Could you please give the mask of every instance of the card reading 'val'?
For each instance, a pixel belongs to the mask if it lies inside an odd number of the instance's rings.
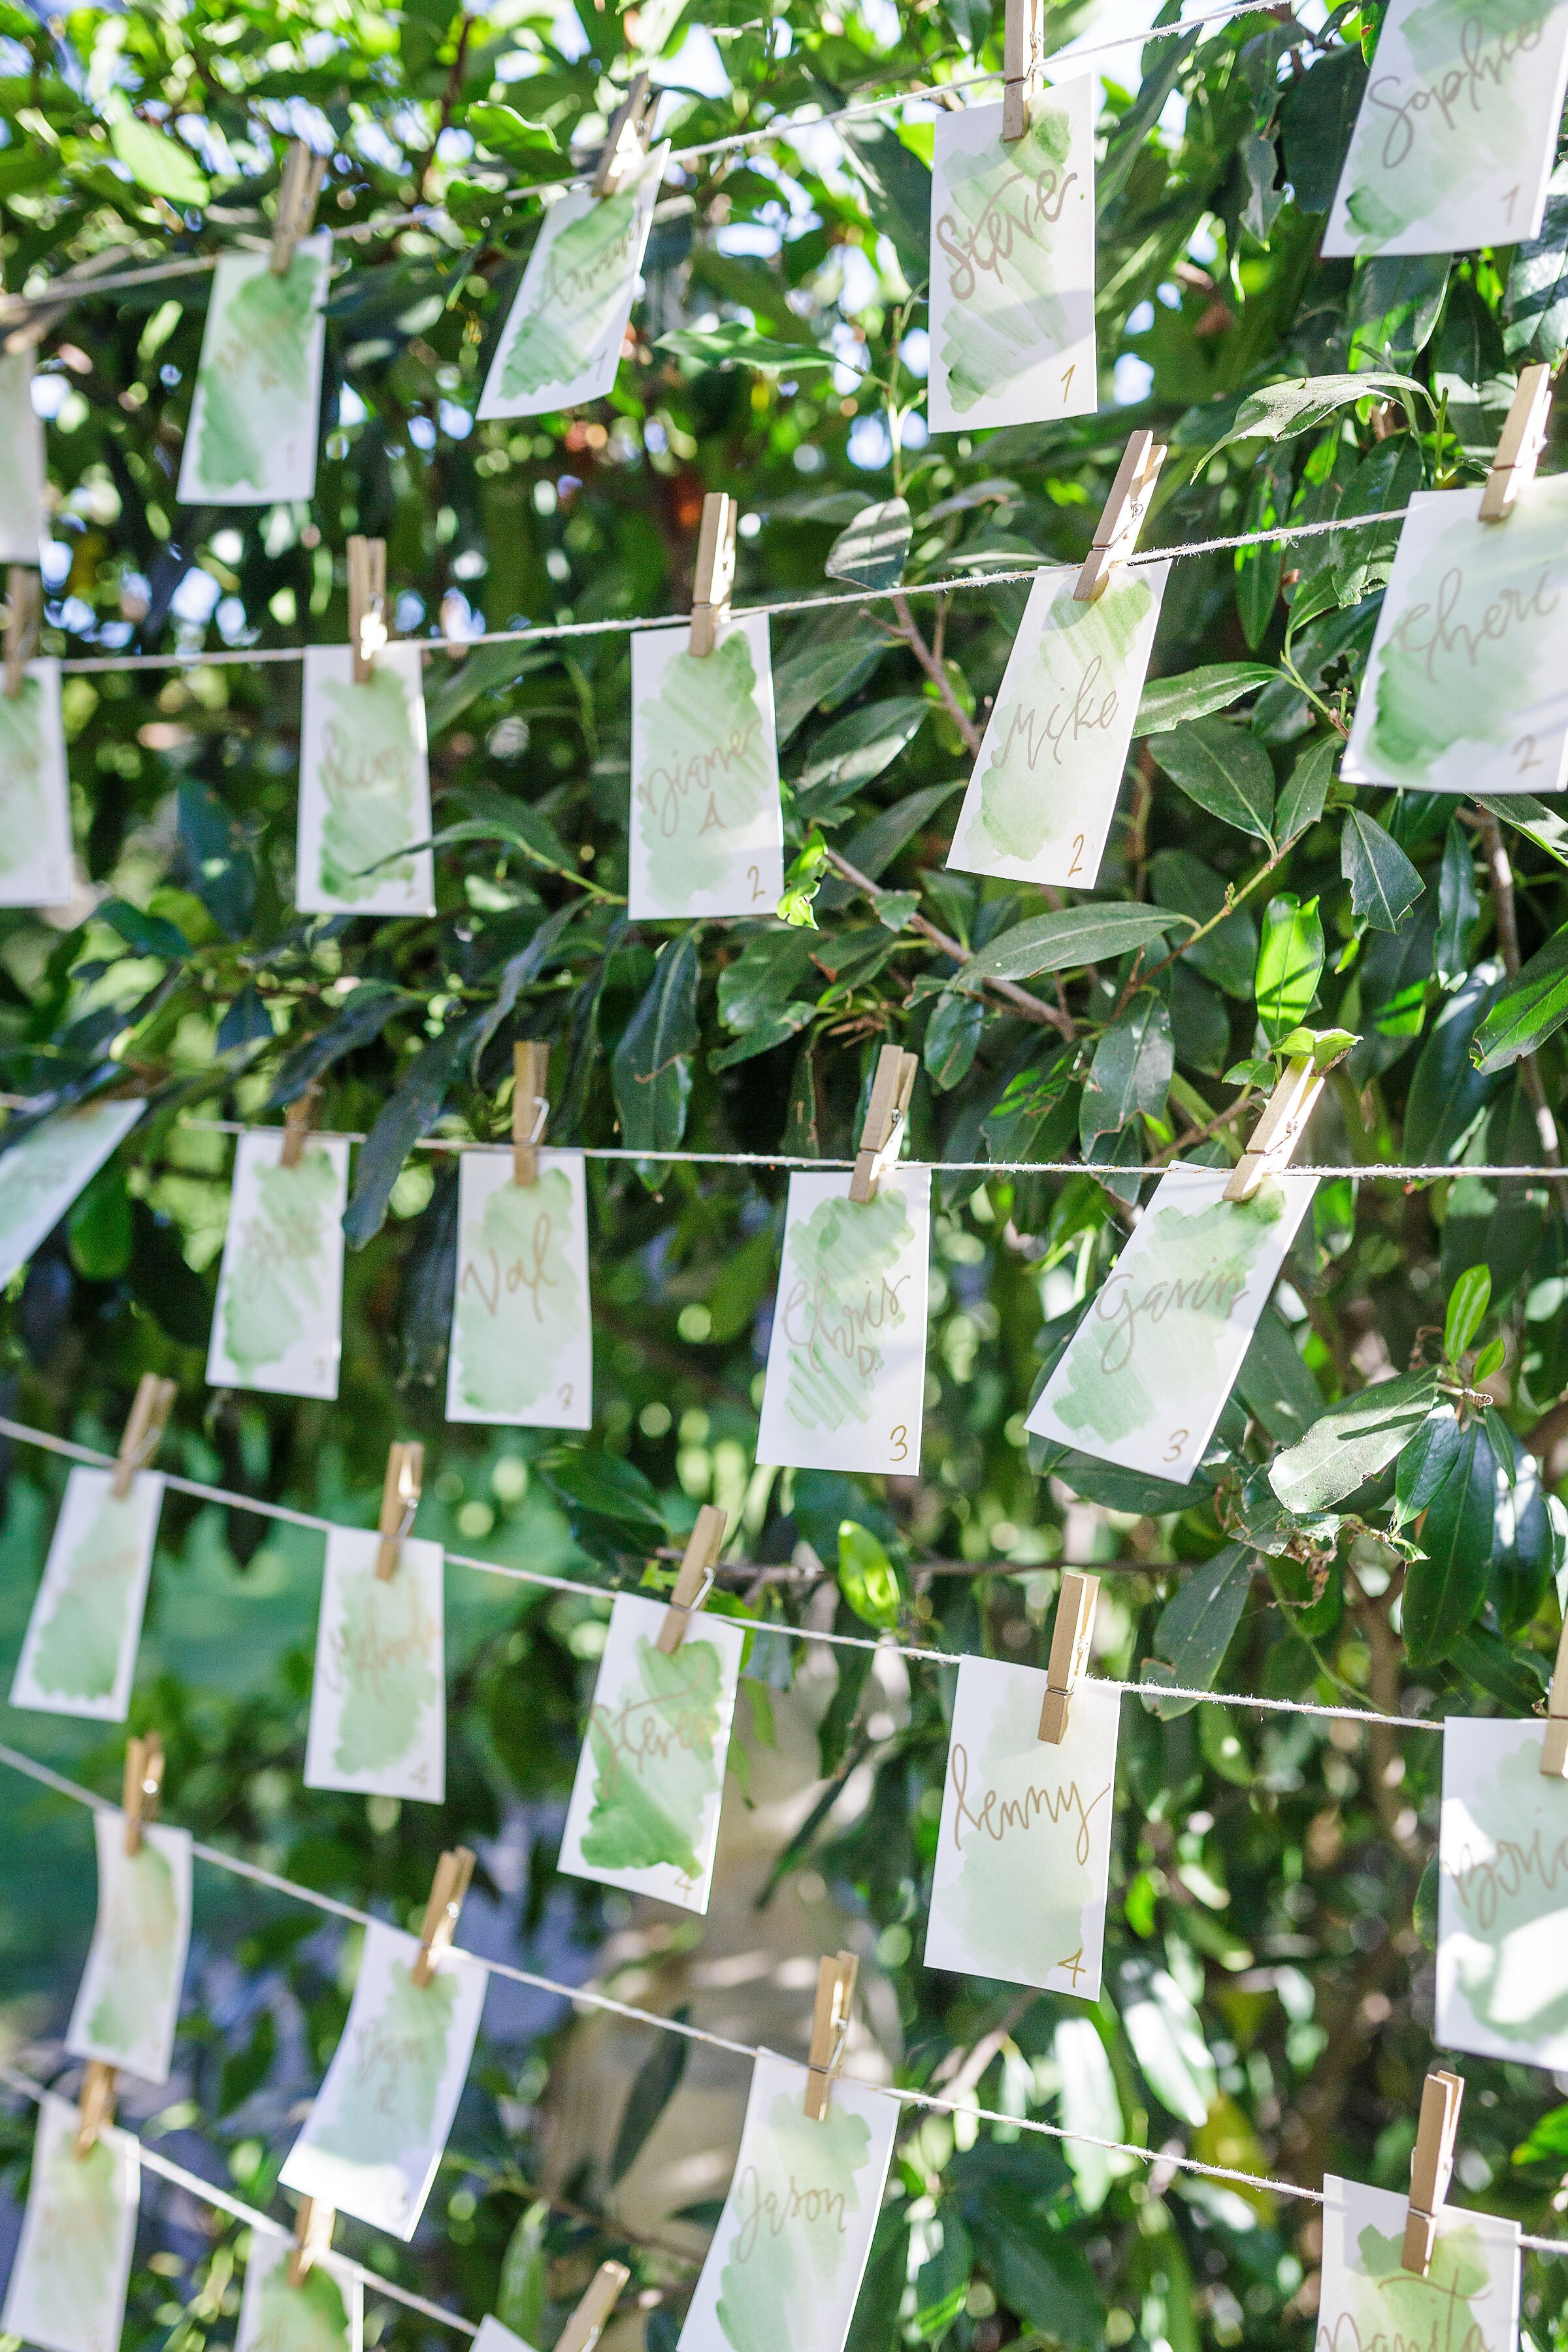
[[[767,616],[756,614],[729,622],[710,654],[693,656],[684,629],[642,630],[632,638],[632,772],[629,908],[633,919],[771,914],[783,890],[783,828]]]
[[[144,1827],[136,1854],[126,1854],[124,1816],[118,1811],[104,1811],[94,1816],[100,1896],[94,1934],[65,2041],[73,2055],[102,2062],[155,2084],[168,2078],[190,1935],[192,1892],[191,1838],[183,1830],[155,1825]]]
[[[112,1471],[76,1465],[71,1470],[15,1675],[9,1703],[20,1708],[122,1722],[127,1715],[163,1489],[161,1475],[140,1470],[124,1498],[114,1496]]]
[[[367,1929],[349,2017],[321,2090],[279,2175],[281,2184],[408,2241],[413,2236],[438,2166],[469,2065],[489,1979],[479,1963],[448,1951],[438,1956],[426,1986],[414,1981],[420,1946],[414,1937],[378,1924]]]
[[[1568,1781],[1542,1773],[1542,1719],[1447,1718],[1443,1725],[1443,1787],[1439,1837],[1436,2041],[1439,2045],[1562,2071],[1568,2067]]]
[[[342,1220],[347,1196],[350,1145],[345,1138],[310,1136],[293,1167],[282,1164],[283,1131],[259,1129],[241,1136],[237,1148],[229,1216],[213,1322],[206,1374],[207,1383],[328,1400],[337,1397],[342,1339],[343,1237]]]
[[[592,1337],[584,1160],[579,1152],[541,1150],[535,1183],[517,1184],[510,1153],[463,1152],[459,1164],[458,1268],[448,1358],[447,1421],[588,1430],[593,1421]]]
[[[299,2286],[290,2285],[288,2274],[294,2250],[290,2242],[264,2238],[258,2232],[252,2235],[234,2352],[362,2352],[363,2335],[363,2286],[360,2276],[324,2255],[315,2257]]]
[[[1026,1422],[1029,1431],[1082,1452],[1183,1485],[1190,1480],[1209,1442],[1276,1278],[1316,1187],[1310,1173],[1267,1177],[1249,1202],[1229,1203],[1223,1199],[1229,1171],[1174,1168],[1163,1175],[1137,1227],[1097,1294]]]
[[[215,272],[178,489],[182,503],[249,507],[310,499],[315,491],[324,343],[323,307],[331,264],[331,238],[323,231],[296,245],[287,271],[274,274],[268,252],[225,255]]]
[[[988,104],[940,114],[935,124],[931,196],[930,424],[933,430],[961,430],[1043,421],[1094,413],[1098,401],[1094,309],[1095,261],[1094,125],[1097,83],[1088,77],[1037,94],[1031,100],[1029,129],[1017,142],[1002,141],[1003,105]]]
[[[27,663],[15,698],[0,693],[0,907],[63,906],[72,899],[75,886],[67,757],[62,721],[59,662],[50,656]]]
[[[83,2158],[76,2155],[79,2110],[50,2093],[40,2102],[28,2197],[0,2321],[0,2331],[44,2352],[118,2352],[138,2214],[141,2168],[134,2137],[114,2129],[101,2132]]]
[[[1392,2352],[1394,2347],[1428,2347],[1447,2352],[1515,2352],[1519,2315],[1520,2224],[1448,2203],[1439,2210],[1431,2266],[1426,2277],[1404,2269],[1401,2252],[1409,2199],[1403,2195],[1325,2174],[1323,2187],[1321,2284],[1313,2352]]]
[[[1341,773],[1351,782],[1476,794],[1556,793],[1568,782],[1568,476],[1553,476],[1527,485],[1504,522],[1479,520],[1479,489],[1418,493],[1410,500],[1362,686]]]
[[[564,1872],[647,1895],[702,1914],[708,1906],[744,1630],[722,1618],[700,1612],[673,1655],[657,1647],[666,1604],[629,1594],[616,1598],[567,1815],[559,1866]]]
[[[1038,1726],[1048,1677],[1034,1668],[972,1656],[960,1663],[924,1956],[925,1965],[1098,1999],[1100,1985],[1120,1708],[1118,1689],[1082,1680],[1071,1696],[1066,1736],[1058,1745],[1041,1740]]]
[[[378,1577],[379,1538],[376,1532],[334,1528],[328,1536],[310,1714],[304,1785],[439,1802],[445,1795],[446,1702],[444,1640],[444,1552],[440,1544],[411,1537],[403,1539],[392,1576]]]
[[[435,912],[426,735],[420,652],[416,644],[395,643],[380,649],[370,678],[355,683],[349,646],[310,646],[306,652],[295,902],[299,910],[423,916]]]
[[[1099,599],[1080,604],[1073,594],[1077,572],[1047,572],[1036,576],[965,795],[947,865],[953,869],[1089,889],[1094,886],[1117,802],[1170,566],[1161,563],[1118,568]]]
[[[735,2172],[678,2342],[681,2352],[843,2352],[875,2231],[900,2112],[897,2101],[840,2076],[834,2082],[826,2118],[809,2120],[805,2113],[805,2067],[763,2052],[755,2063]]]
[[[919,1468],[924,1403],[931,1178],[927,1168],[895,1165],[882,1177],[869,1203],[849,1201],[849,1176],[829,1173],[792,1174],[757,1446],[759,1464],[914,1475]]]

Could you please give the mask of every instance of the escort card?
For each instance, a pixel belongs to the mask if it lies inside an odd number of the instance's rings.
[[[163,1476],[150,1470],[138,1471],[124,1499],[114,1496],[111,1470],[75,1465],[68,1475],[63,1501],[16,1671],[9,1701],[14,1707],[123,1722],[128,1709],[163,1489]]]
[[[629,910],[632,919],[770,914],[783,891],[783,827],[767,615],[756,614],[728,623],[711,654],[692,656],[686,629],[645,630],[632,637],[632,780]]]
[[[350,646],[311,646],[306,650],[295,905],[300,910],[413,916],[435,912],[430,805],[421,653],[416,644],[394,642],[378,651],[371,677],[354,683]]]
[[[1542,1719],[1527,1717],[1445,1720],[1439,1853],[1436,2041],[1439,2045],[1561,2071],[1568,2068],[1568,1780],[1542,1774]]]
[[[1466,2347],[1466,2352],[1515,2352],[1519,2315],[1520,2224],[1447,2203],[1437,2213],[1436,2247],[1426,2278],[1402,2266],[1403,2236],[1409,2208],[1408,2196],[1325,2175],[1323,2184],[1321,2285],[1314,2344],[1339,2352],[1388,2352],[1394,2347]]]
[[[59,664],[50,656],[27,663],[16,698],[0,691],[0,907],[65,906],[72,900],[75,886],[68,770],[61,711]]]
[[[190,1935],[192,1895],[191,1839],[183,1830],[154,1825],[143,1826],[137,1853],[125,1853],[124,1815],[109,1809],[94,1815],[99,1890],[97,1919],[86,1965],[67,2033],[66,2049],[74,2055],[108,2063],[152,2083],[164,2083],[169,2074]]]
[[[0,1153],[0,1284],[5,1284],[26,1263],[142,1116],[146,1101],[138,1098],[95,1102],[54,1112]]]
[[[286,273],[273,274],[269,251],[226,254],[215,271],[177,494],[182,504],[254,507],[311,499],[315,490],[324,344],[323,308],[331,265],[331,236],[322,231],[297,244]]]
[[[402,1540],[395,1572],[384,1580],[376,1573],[380,1539],[376,1532],[334,1528],[327,1538],[303,1784],[439,1803],[445,1797],[446,1698],[444,1648],[444,1552],[440,1544],[409,1536]]]
[[[459,1159],[458,1269],[448,1359],[447,1421],[588,1430],[593,1424],[592,1336],[584,1165],[581,1152],[541,1150],[535,1183],[517,1184],[510,1152],[465,1151]]]
[[[116,2129],[101,2132],[85,2155],[78,2158],[75,2145],[79,2118],[77,2106],[47,2093],[40,2103],[27,2200],[0,2321],[0,2331],[44,2352],[119,2352],[138,2214],[141,2168],[135,2139]]]
[[[237,1148],[229,1216],[213,1322],[206,1374],[207,1383],[327,1400],[337,1398],[342,1339],[343,1238],[342,1220],[347,1198],[350,1147],[346,1138],[310,1136],[293,1167],[282,1165],[283,1129],[254,1129],[241,1136]]]
[[[289,2285],[288,2273],[294,2249],[289,2242],[252,2234],[234,2352],[362,2352],[363,2338],[363,2286],[358,2274],[324,2255],[315,2257],[300,2286]]]

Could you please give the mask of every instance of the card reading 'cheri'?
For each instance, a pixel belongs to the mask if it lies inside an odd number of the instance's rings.
[[[293,1167],[282,1164],[283,1130],[254,1129],[240,1137],[236,1154],[230,1211],[214,1315],[206,1374],[207,1383],[328,1400],[337,1397],[342,1337],[343,1241],[342,1220],[347,1196],[350,1145],[344,1138],[310,1136]]]
[[[843,2352],[875,2232],[900,2113],[897,2101],[841,2076],[834,2081],[827,2116],[820,2122],[805,2116],[806,2068],[764,2052],[755,2063],[735,2171],[678,2342],[681,2352]]]
[[[0,907],[62,906],[71,901],[75,886],[67,757],[62,721],[59,664],[50,656],[27,663],[16,697],[0,694]]]
[[[20,1708],[122,1722],[127,1715],[163,1489],[163,1478],[149,1469],[138,1472],[123,1499],[112,1493],[114,1472],[78,1465],[71,1469],[13,1682],[9,1703]]]
[[[1541,1772],[1543,1721],[1529,1717],[1445,1720],[1438,1863],[1438,1932],[1435,2040],[1439,2045],[1561,2071],[1568,2067],[1568,1781]]]
[[[518,1184],[510,1153],[463,1152],[459,1164],[458,1266],[449,1349],[447,1420],[588,1430],[593,1421],[592,1339],[584,1163],[580,1152],[540,1150],[536,1181]]]
[[[141,2169],[135,2137],[115,2129],[105,2130],[80,2158],[76,2154],[79,2110],[50,2093],[40,2101],[28,2197],[0,2321],[0,2331],[44,2352],[119,2352],[138,2213]]]
[[[258,2232],[252,2234],[234,2352],[362,2352],[363,2337],[363,2286],[360,2276],[327,2256],[315,2256],[299,2286],[290,2285],[288,2274],[294,2250],[289,2241],[264,2238]]]
[[[1325,2174],[1323,2187],[1321,2288],[1314,2341],[1315,2352],[1391,2352],[1394,2347],[1427,2347],[1447,2352],[1515,2352],[1519,2315],[1520,2224],[1447,2203],[1437,2213],[1436,2243],[1427,2276],[1405,2270],[1401,2258],[1408,2203],[1407,2196]]]
[[[469,2065],[489,1979],[479,1963],[448,1951],[438,1956],[426,1986],[414,1980],[420,1947],[414,1937],[378,1924],[367,1929],[350,2012],[325,2079],[279,2176],[281,2184],[407,2241],[413,2236],[438,2166]]]
[[[1100,1985],[1120,1708],[1118,1689],[1081,1680],[1071,1696],[1066,1736],[1058,1745],[1041,1740],[1039,1724],[1048,1677],[1037,1669],[971,1656],[960,1663],[924,1956],[925,1965],[1098,2000]]]
[[[1266,1177],[1249,1202],[1227,1203],[1223,1197],[1230,1171],[1193,1167],[1168,1170],[1060,1359],[1026,1424],[1030,1431],[1077,1450],[1183,1485],[1190,1480],[1211,1438],[1270,1291],[1316,1187],[1310,1173]]]
[[[102,1100],[57,1111],[0,1153],[0,1284],[5,1284],[27,1260],[142,1115],[144,1099]]]
[[[1087,77],[1033,96],[1028,131],[1019,142],[1004,142],[1000,102],[939,114],[935,124],[931,196],[930,424],[934,430],[961,430],[1045,421],[1094,413],[1098,401],[1095,326],[1095,194],[1094,128],[1098,83]]]
[[[421,655],[417,645],[395,642],[380,649],[370,678],[355,683],[350,646],[312,646],[306,650],[295,902],[300,911],[429,916],[435,908],[427,751]]]
[[[1118,568],[1097,600],[1081,604],[1075,599],[1076,571],[1041,572],[1035,580],[964,798],[948,862],[950,868],[1088,889],[1094,886],[1117,803],[1170,566],[1162,563]]]
[[[756,1447],[759,1464],[914,1475],[919,1468],[924,1403],[931,1178],[926,1167],[895,1165],[880,1178],[870,1202],[850,1202],[847,1174],[793,1173]]]
[[[126,1854],[124,1815],[107,1810],[95,1815],[99,1897],[94,1934],[65,2041],[72,2055],[100,2061],[155,2084],[168,2080],[190,1934],[192,1895],[191,1838],[185,1831],[157,1825],[144,1826],[135,1855]]]
[[[328,1535],[310,1706],[304,1785],[441,1803],[445,1794],[446,1703],[444,1638],[444,1552],[440,1544],[409,1536],[402,1540],[391,1577],[377,1576],[380,1539],[375,1532],[335,1528]]]
[[[1568,783],[1568,476],[1552,476],[1528,484],[1501,524],[1479,520],[1479,489],[1418,493],[1410,500],[1362,685],[1342,773],[1351,782],[1476,794],[1556,793]]]
[[[562,1871],[662,1899],[700,1914],[708,1908],[732,1718],[745,1634],[742,1627],[704,1612],[694,1615],[679,1648],[668,1656],[656,1646],[666,1616],[666,1604],[632,1595],[616,1598],[569,1807],[559,1864]]]
[[[254,506],[311,499],[315,488],[324,344],[323,308],[331,263],[331,238],[323,231],[296,244],[286,272],[273,273],[269,252],[230,254],[219,259],[214,278],[178,489],[179,500],[191,505]]]
[[[633,919],[755,915],[772,912],[783,890],[783,826],[767,616],[755,614],[729,622],[709,655],[693,656],[684,629],[642,630],[632,638],[632,763],[629,910]]]

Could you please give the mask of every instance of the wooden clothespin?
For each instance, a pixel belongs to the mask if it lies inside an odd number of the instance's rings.
[[[637,75],[629,85],[626,98],[611,120],[593,181],[591,193],[597,198],[618,194],[627,177],[637,172],[647,153],[651,127],[650,100],[653,97],[649,75],[645,71]]]
[[[840,2069],[847,2037],[858,1963],[856,1955],[841,1949],[837,1955],[821,1958],[814,2012],[805,2107],[807,2119],[824,2121],[828,2114],[832,2081]]]
[[[1568,1778],[1568,1616],[1564,1618],[1548,1696],[1548,1716],[1539,1767],[1542,1775],[1557,1779]]]
[[[375,654],[388,642],[389,633],[386,624],[386,548],[384,540],[354,535],[348,537],[347,547],[350,641],[353,656],[353,675],[354,683],[366,683],[374,673]]]
[[[460,1913],[475,1868],[475,1855],[469,1849],[462,1846],[442,1853],[437,1867],[421,1928],[420,1951],[411,1972],[414,1983],[421,1988],[429,1985],[437,1962],[452,1945]]]
[[[1446,2199],[1453,2169],[1458,2121],[1464,2089],[1463,2079],[1447,2070],[1434,2069],[1426,2077],[1418,2122],[1417,2137],[1412,2158],[1409,2209],[1403,2242],[1402,2263],[1404,2270],[1426,2277],[1435,2246],[1437,2219]]]
[[[87,2158],[101,2133],[112,2126],[116,2104],[117,2069],[103,2061],[88,2061],[83,2072],[79,2100],[79,2125],[73,2150],[78,2160]]]
[[[1301,1055],[1289,1061],[1224,1191],[1223,1199],[1238,1203],[1252,1198],[1266,1175],[1279,1172],[1287,1166],[1302,1136],[1325,1082],[1325,1075],[1315,1072],[1311,1055]]]
[[[1086,1670],[1100,1582],[1096,1577],[1068,1570],[1063,1576],[1054,1623],[1047,1671],[1047,1687],[1043,1702],[1039,1724],[1040,1741],[1059,1746],[1068,1729],[1070,1697],[1078,1682]]]
[[[720,633],[728,621],[734,573],[738,501],[727,492],[709,492],[704,495],[694,580],[693,599],[688,651],[694,656],[706,656],[716,650]]]
[[[663,1654],[674,1655],[689,1630],[690,1618],[701,1609],[712,1589],[717,1563],[727,1528],[726,1513],[717,1506],[704,1505],[700,1508],[655,1646]]]
[[[1114,568],[1131,555],[1154,490],[1167,449],[1145,428],[1131,436],[1107,499],[1089,553],[1073,591],[1075,602],[1093,603],[1103,593]]]
[[[880,1051],[848,1193],[850,1201],[865,1204],[874,1200],[879,1180],[897,1158],[900,1148],[918,1066],[916,1055],[887,1044]]]
[[[612,2259],[602,2263],[557,2340],[556,2352],[591,2352],[610,2317],[630,2277],[629,2268]]]
[[[6,698],[14,700],[20,695],[27,663],[37,651],[42,603],[40,575],[36,570],[21,565],[11,565],[6,572],[6,615],[4,638],[5,691]]]
[[[127,1742],[122,1779],[123,1850],[127,1858],[134,1858],[141,1851],[144,1829],[156,1815],[161,1796],[165,1760],[161,1735],[153,1729],[142,1737],[132,1737]]]
[[[1006,0],[1004,32],[1004,78],[1002,142],[1010,144],[1026,136],[1029,128],[1031,101],[1040,88],[1043,44],[1041,0]]]
[[[271,274],[287,276],[298,244],[310,234],[328,159],[313,151],[305,141],[296,139],[289,145],[278,195],[269,263]]]
[[[1532,363],[1521,371],[1480,501],[1478,519],[1491,521],[1505,520],[1521,490],[1532,480],[1547,440],[1551,404],[1552,370],[1547,363]]]
[[[297,2289],[303,2285],[313,2265],[330,2252],[337,2210],[320,2198],[303,2197],[300,2201],[296,2215],[294,2242],[288,2263],[286,2275],[288,2286]]]
[[[530,1041],[514,1043],[514,1076],[511,1118],[514,1181],[521,1186],[532,1186],[538,1179],[538,1148],[543,1138],[548,1117],[547,1082],[550,1050],[548,1042]]]
[[[142,1375],[119,1448],[110,1492],[117,1500],[128,1498],[137,1472],[152,1464],[161,1443],[177,1391],[175,1382],[149,1372]]]
[[[421,1495],[425,1445],[419,1441],[397,1442],[390,1446],[378,1525],[381,1539],[377,1553],[376,1574],[379,1580],[389,1580],[396,1570],[402,1542],[411,1530]]]
[[[294,1168],[300,1163],[313,1119],[321,1090],[319,1081],[313,1080],[300,1096],[289,1104],[287,1108],[279,1163],[283,1168]]]

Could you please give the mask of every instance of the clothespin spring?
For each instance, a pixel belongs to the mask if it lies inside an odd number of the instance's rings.
[[[1092,604],[1107,590],[1113,570],[1133,553],[1167,451],[1146,428],[1131,435],[1100,520],[1089,551],[1074,587],[1074,601]]]
[[[1243,1202],[1252,1198],[1267,1175],[1282,1171],[1302,1137],[1327,1076],[1316,1070],[1310,1055],[1291,1058],[1276,1086],[1243,1153],[1225,1187],[1223,1197],[1226,1202]]]

